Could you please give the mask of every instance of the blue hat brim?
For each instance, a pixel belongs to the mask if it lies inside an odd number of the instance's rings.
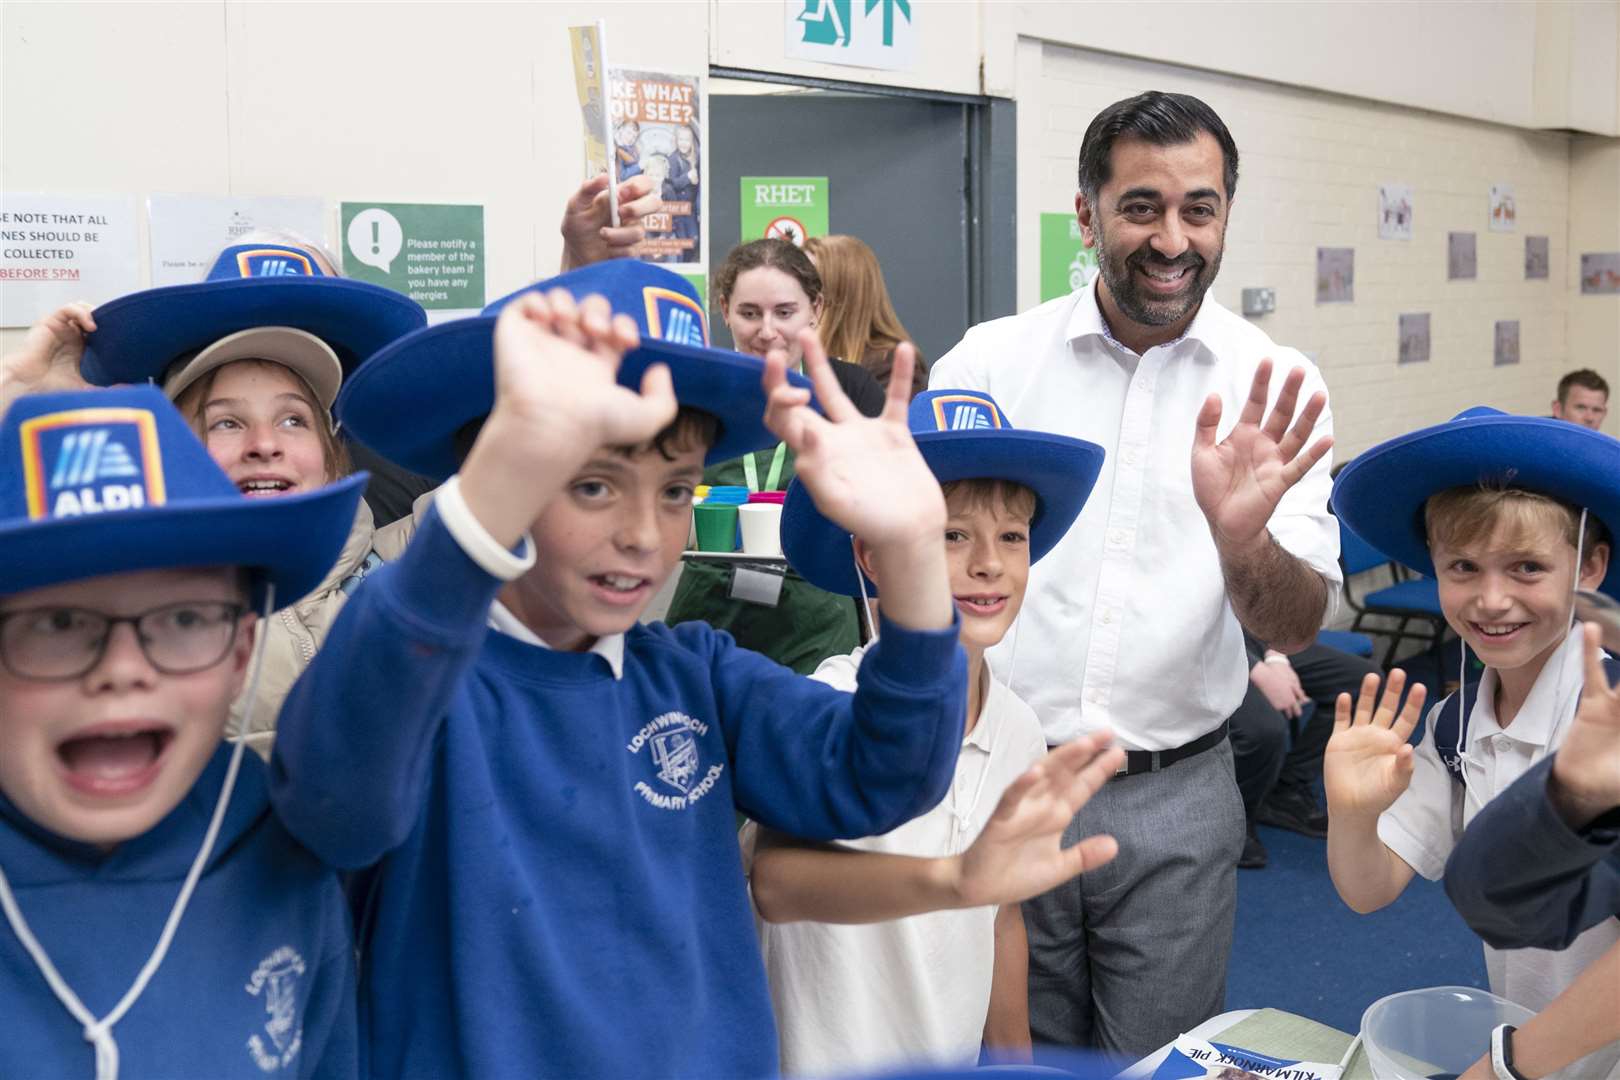
[[[93,311],[98,330],[88,336],[80,371],[93,386],[159,381],[176,358],[238,331],[267,326],[287,326],[313,334],[332,347],[347,373],[390,342],[425,325],[425,312],[410,298],[375,285],[337,277],[290,277],[237,279],[161,287],[116,298]]]
[[[275,606],[283,608],[313,591],[332,569],[351,531],[368,474],[356,473],[308,494],[264,498],[233,497],[179,502],[142,509],[0,525],[0,566],[4,566],[6,594],[100,576],[149,570],[217,566],[253,568],[260,572],[251,600],[256,609],[262,604],[265,582],[275,585]]]
[[[1409,433],[1366,451],[1347,464],[1335,481],[1331,500],[1335,514],[1344,525],[1376,549],[1422,575],[1435,576],[1424,524],[1424,506],[1430,497],[1445,490],[1484,483],[1510,486],[1549,495],[1586,511],[1605,525],[1612,540],[1620,537],[1620,441],[1567,421],[1536,417],[1493,415],[1459,420]],[[1620,565],[1612,549],[1609,568],[1600,590],[1620,599]]]
[[[1101,446],[1082,440],[1029,429],[957,431],[915,433],[918,449],[941,485],[969,478],[999,480],[1020,484],[1036,494],[1037,509],[1029,530],[1030,562],[1035,563],[1053,549],[1079,516],[1098,478],[1105,456]],[[820,513],[805,486],[795,478],[784,502],[781,535],[783,550],[791,565],[805,580],[826,591],[854,597],[862,591],[848,532]],[[868,595],[878,595],[874,582],[865,580]]]
[[[460,468],[453,437],[465,424],[489,414],[494,404],[493,338],[496,316],[478,316],[432,326],[400,339],[370,359],[346,381],[333,410],[345,430],[385,458],[416,473],[443,481]],[[637,388],[649,364],[668,364],[679,404],[713,414],[720,423],[719,435],[706,456],[707,464],[730,460],[778,442],[763,422],[766,398],[761,382],[763,363],[753,356],[644,338],[641,346],[625,355],[618,371],[619,384]],[[790,372],[793,384],[809,390],[809,380]]]

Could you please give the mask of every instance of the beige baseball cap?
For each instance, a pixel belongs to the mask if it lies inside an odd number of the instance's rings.
[[[175,401],[185,389],[209,372],[234,361],[252,359],[276,363],[288,368],[303,378],[314,392],[320,404],[329,414],[342,382],[343,372],[338,356],[324,341],[310,333],[288,326],[249,328],[216,340],[166,375],[163,386],[164,394]]]

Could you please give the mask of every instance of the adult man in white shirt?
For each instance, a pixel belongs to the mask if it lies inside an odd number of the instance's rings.
[[[1020,635],[994,653],[1009,684],[1036,709],[1049,745],[1107,725],[1131,751],[1127,768],[1074,819],[1069,838],[1109,831],[1120,840],[1115,862],[1024,905],[1030,941],[1030,1011],[1036,1040],[1144,1055],[1222,1007],[1245,822],[1224,723],[1243,698],[1247,668],[1242,629],[1284,653],[1311,643],[1339,587],[1337,527],[1327,510],[1331,424],[1325,388],[1315,366],[1205,296],[1219,268],[1237,168],[1237,150],[1220,117],[1195,97],[1151,92],[1112,105],[1093,120],[1082,142],[1076,210],[1087,244],[1099,250],[1100,276],[1091,286],[1026,313],[977,326],[932,368],[931,387],[985,389],[1018,425],[1084,437],[1109,449],[1102,475],[1079,521],[1032,577]]]

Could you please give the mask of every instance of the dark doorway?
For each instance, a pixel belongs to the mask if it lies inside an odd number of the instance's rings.
[[[1013,311],[1012,104],[810,89],[754,94],[727,94],[720,83],[709,97],[713,136],[710,149],[711,270],[739,240],[741,176],[826,176],[829,181],[829,229],[858,236],[877,253],[898,314],[929,362],[954,346],[971,324]],[[714,318],[711,329],[717,345],[732,345],[722,320]]]

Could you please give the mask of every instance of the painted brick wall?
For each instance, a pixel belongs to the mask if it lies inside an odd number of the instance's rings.
[[[1570,139],[1284,86],[1026,40],[1019,51],[1020,307],[1038,300],[1036,214],[1072,207],[1078,146],[1089,120],[1107,104],[1149,88],[1195,94],[1221,113],[1240,147],[1241,170],[1224,263],[1213,292],[1221,303],[1237,311],[1242,287],[1271,286],[1277,290],[1277,311],[1255,320],[1273,339],[1315,355],[1331,388],[1340,460],[1386,438],[1446,418],[1470,404],[1489,404],[1509,411],[1546,413],[1559,375],[1575,365],[1613,367],[1612,359],[1569,356],[1567,321],[1574,283],[1569,252]],[[1355,248],[1355,300],[1349,304],[1316,304],[1315,265],[1317,246]],[[1414,229],[1410,241],[1381,240],[1377,232],[1378,184],[1405,183],[1414,191]],[[1429,312],[1433,350],[1429,363],[1397,366],[1399,314]],[[1474,281],[1447,281],[1447,232],[1476,232],[1478,276]],[[1494,182],[1514,185],[1519,218],[1517,232],[1492,233],[1487,224],[1488,191]],[[1517,367],[1493,367],[1494,322],[1519,319],[1522,360]],[[1550,237],[1550,278],[1532,281],[1523,278],[1524,237],[1531,234]]]

